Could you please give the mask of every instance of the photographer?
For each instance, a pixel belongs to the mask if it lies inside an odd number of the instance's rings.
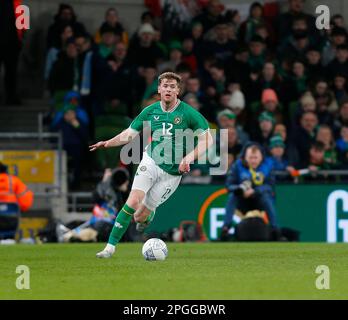
[[[227,177],[226,186],[229,192],[228,202],[226,206],[226,212],[221,239],[226,238],[231,225],[235,210],[238,209],[245,215],[248,211],[256,210],[265,211],[276,238],[279,238],[279,234],[275,208],[273,190],[272,186],[274,182],[272,174],[272,163],[266,159],[263,148],[258,143],[250,142],[245,147],[240,157],[232,166]]]
[[[125,200],[125,198],[129,191],[129,172],[125,169],[120,167],[113,170],[109,169],[105,170],[102,181],[98,183],[96,189],[93,193],[93,197],[95,204],[92,217],[86,222],[71,230],[65,226],[59,223],[56,228],[58,242],[89,241],[106,241],[111,230],[115,222],[116,217]]]

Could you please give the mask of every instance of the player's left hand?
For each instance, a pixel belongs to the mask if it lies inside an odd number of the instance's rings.
[[[190,172],[190,164],[186,162],[182,161],[179,166],[179,173],[186,173]]]

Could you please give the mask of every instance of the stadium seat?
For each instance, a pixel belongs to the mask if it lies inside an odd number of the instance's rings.
[[[104,108],[104,110],[106,114],[110,114],[122,116],[127,116],[128,112],[128,108],[126,104],[122,103],[120,103],[120,105],[115,108],[110,105],[112,104],[106,104]]]
[[[131,121],[128,117],[116,115],[107,114],[109,115],[101,115],[97,117],[96,118],[95,123],[96,129],[99,127],[106,127],[104,126],[113,127],[121,127],[124,129],[128,127],[131,122]]]
[[[20,214],[20,210],[18,204],[16,203],[0,203],[0,239],[7,239],[9,238],[14,239],[19,225]]]

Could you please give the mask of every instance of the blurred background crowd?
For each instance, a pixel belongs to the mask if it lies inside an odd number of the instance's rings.
[[[73,173],[69,183],[72,189],[80,188],[81,170],[119,166],[119,149],[97,154],[91,161],[86,148],[89,142],[108,139],[123,130],[143,108],[159,99],[157,92],[157,76],[164,71],[174,71],[181,75],[184,83],[180,98],[201,112],[215,129],[228,129],[228,142],[229,164],[233,163],[246,143],[251,140],[261,144],[271,158],[277,171],[289,172],[293,177],[299,173],[295,170],[308,168],[310,172],[328,169],[346,169],[348,164],[348,96],[347,91],[348,61],[348,35],[343,16],[335,14],[331,17],[329,30],[317,30],[315,17],[304,11],[304,0],[288,0],[286,12],[281,13],[275,1],[264,4],[257,2],[251,3],[247,19],[242,19],[238,10],[228,9],[218,0],[172,1],[144,0],[147,9],[141,16],[136,32],[130,33],[125,27],[116,7],[107,9],[98,29],[92,34],[87,32],[83,16],[78,15],[71,4],[60,4],[47,33],[44,78],[51,101],[51,111],[45,115],[45,122],[52,131],[62,131],[64,147],[69,157],[69,165]],[[191,174],[194,178],[207,176],[208,170],[203,166],[194,166]],[[6,103],[19,103],[11,84],[12,92],[7,92]]]

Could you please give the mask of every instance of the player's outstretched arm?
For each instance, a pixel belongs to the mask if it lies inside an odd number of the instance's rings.
[[[110,140],[97,142],[97,143],[90,146],[89,147],[89,151],[94,151],[98,149],[114,147],[121,146],[128,143],[134,139],[138,134],[138,132],[137,131],[130,128],[127,128],[127,129],[123,131],[119,134]]]
[[[190,170],[190,164],[193,162],[206,152],[206,151],[213,143],[213,139],[210,132],[208,131],[206,132],[200,136],[199,136],[197,145],[194,150],[185,156],[182,160],[179,166],[179,172],[184,173],[189,172]]]

